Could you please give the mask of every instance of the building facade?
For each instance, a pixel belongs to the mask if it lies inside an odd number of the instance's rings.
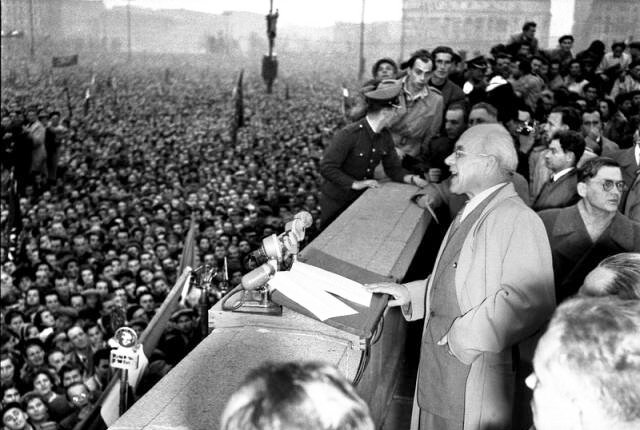
[[[640,40],[640,1],[636,0],[575,0],[573,34],[576,40],[575,45],[577,49],[585,49],[591,41],[598,39],[604,42],[609,47],[612,42],[617,41]]]
[[[417,49],[422,48],[431,49],[439,45],[448,45],[457,50],[466,50],[470,56],[476,53],[487,53],[492,46],[507,42],[510,36],[521,32],[522,26],[527,21],[537,22],[537,36],[541,47],[547,47],[551,14],[550,13],[550,0],[403,0],[402,57]]]

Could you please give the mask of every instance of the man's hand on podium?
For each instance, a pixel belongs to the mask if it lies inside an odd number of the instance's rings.
[[[373,293],[377,293],[388,294],[393,296],[394,300],[390,300],[387,305],[391,307],[408,305],[410,302],[410,296],[409,291],[406,286],[401,284],[391,283],[382,283],[368,284],[364,286],[369,292]]]

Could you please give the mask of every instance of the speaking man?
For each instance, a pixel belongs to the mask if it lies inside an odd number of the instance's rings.
[[[510,134],[503,126],[496,124],[482,124],[470,128],[458,140],[453,153],[445,160],[451,171],[450,189],[454,194],[466,194],[470,200],[452,223],[441,245],[434,268],[428,279],[405,284],[383,283],[369,285],[369,291],[393,295],[390,306],[401,306],[406,320],[425,318],[417,385],[417,406],[414,410],[414,426],[418,420],[420,429],[510,429],[515,378],[512,348],[539,328],[550,315],[555,304],[551,253],[542,222],[517,194],[509,180],[517,166],[517,157]]]

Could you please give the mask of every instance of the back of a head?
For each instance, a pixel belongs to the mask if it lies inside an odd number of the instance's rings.
[[[358,396],[353,387],[336,368],[327,364],[314,362],[300,363],[290,363],[266,364],[252,371],[242,384],[230,398],[222,415],[221,422],[221,430],[373,430],[374,426],[366,403]]]
[[[621,299],[630,300],[640,300],[640,253],[636,252],[626,252],[610,256],[602,260],[594,270],[587,275],[582,286],[579,291],[581,295],[594,297],[605,296],[615,296]]]
[[[613,297],[579,297],[565,302],[558,307],[535,353],[534,366],[536,374],[546,374],[550,379],[539,383],[547,386],[543,391],[547,394],[573,400],[572,407],[590,424],[589,428],[639,428],[640,422],[640,328],[640,300],[623,300]],[[556,418],[548,415],[567,412],[536,407],[536,426],[541,430],[546,430],[537,423],[552,422]]]

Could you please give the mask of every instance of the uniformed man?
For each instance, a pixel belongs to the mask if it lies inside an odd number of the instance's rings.
[[[327,149],[320,164],[320,172],[325,180],[321,190],[320,204],[321,208],[321,224],[324,228],[361,195],[368,188],[378,188],[378,180],[373,179],[376,166],[381,162],[387,176],[393,180],[423,187],[428,182],[416,175],[412,175],[401,167],[401,162],[394,148],[394,143],[387,127],[397,119],[398,104],[402,86],[401,81],[385,80],[374,90],[364,94],[367,99],[368,108],[365,118],[349,125],[337,132]]]

